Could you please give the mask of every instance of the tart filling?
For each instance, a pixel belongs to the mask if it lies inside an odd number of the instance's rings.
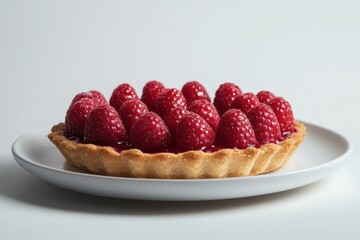
[[[48,136],[50,140],[54,143],[69,163],[81,169],[92,173],[104,175],[125,177],[148,178],[181,179],[212,178],[219,178],[249,176],[267,173],[275,170],[283,166],[293,154],[303,140],[306,134],[306,127],[301,123],[295,120],[295,132],[291,133],[286,139],[276,144],[272,143],[265,144],[257,148],[253,147],[249,147],[245,149],[230,149],[226,148],[213,152],[193,151],[189,151],[177,154],[164,152],[156,153],[145,153],[138,149],[133,149],[118,151],[111,147],[80,143],[76,141],[70,140],[64,135],[65,128],[65,124],[61,123],[54,126]]]
[[[113,92],[108,101],[99,91],[94,90],[77,94],[73,99],[67,111],[64,122],[53,126],[48,137],[56,146],[71,165],[92,173],[113,176],[143,178],[185,179],[238,177],[262,174],[276,170],[285,164],[306,136],[306,128],[302,123],[295,121],[290,103],[283,98],[268,91],[261,91],[256,94],[250,92],[244,93],[235,83],[224,83],[219,86],[212,102],[204,86],[196,81],[187,82],[181,90],[174,88],[167,88],[160,82],[153,80],[144,85],[141,100],[133,87],[126,83],[120,84]]]

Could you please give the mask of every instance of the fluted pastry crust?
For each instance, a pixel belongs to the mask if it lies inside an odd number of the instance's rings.
[[[293,154],[303,140],[306,134],[306,127],[301,123],[296,120],[295,125],[296,131],[290,135],[283,141],[276,144],[267,144],[263,145],[259,148],[250,147],[242,150],[238,149],[222,149],[215,152],[190,151],[182,153],[144,153],[137,149],[126,150],[118,152],[111,147],[80,143],[67,139],[64,135],[64,131],[65,127],[64,123],[59,123],[52,128],[48,137],[57,147],[69,163],[83,170],[97,174],[113,176],[144,178],[185,179],[214,178],[219,178],[249,176],[267,173],[275,170],[283,166]]]

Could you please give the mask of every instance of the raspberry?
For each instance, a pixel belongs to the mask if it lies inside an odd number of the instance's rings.
[[[153,81],[149,81],[143,88],[143,91],[141,99],[147,106],[150,111],[153,111],[155,106],[156,102],[161,94],[165,91],[165,88],[163,84],[155,80],[151,80]]]
[[[261,91],[259,92],[258,92],[256,96],[257,96],[258,100],[263,103],[267,103],[276,96],[271,92],[269,91]]]
[[[174,108],[179,107],[186,108],[187,106],[186,100],[181,91],[178,90],[174,88],[170,88],[172,89],[166,89],[163,94],[159,97],[155,105],[155,111],[162,119],[166,119],[167,116]]]
[[[249,119],[254,130],[257,141],[262,145],[268,143],[276,143],[276,141],[281,139],[280,127],[275,114],[271,108],[267,105],[263,103],[259,103],[259,104],[250,110],[247,114],[248,119]]]
[[[121,143],[127,140],[126,131],[120,118],[117,112],[114,108],[107,104],[105,105],[101,105],[96,107],[90,112],[85,124],[84,137],[84,142],[91,143],[101,145],[113,146]]]
[[[124,103],[118,111],[119,114],[128,134],[129,134],[131,129],[137,120],[144,114],[148,112],[148,109],[146,105],[141,101],[137,99],[131,99],[124,102]]]
[[[140,149],[145,151],[154,150],[159,150],[165,148],[169,145],[171,140],[171,136],[169,131],[167,127],[163,121],[156,113],[152,112],[148,112],[140,117],[133,127],[130,132],[130,141],[133,146]]]
[[[97,105],[94,99],[90,98],[83,98],[79,100],[70,105],[70,106],[67,111],[66,117],[65,118],[66,132],[66,136],[69,137],[73,136],[82,138],[84,135],[84,130],[85,122],[87,118],[90,111]]]
[[[254,131],[249,120],[246,116],[241,110],[237,109],[231,109],[222,115],[219,124],[216,134],[216,142],[223,147],[232,148],[244,149],[250,146],[256,145],[257,143]]]
[[[232,83],[225,83],[220,85],[215,94],[214,103],[215,106],[220,116],[226,112],[228,110],[229,110],[232,103],[235,98],[242,93],[241,89],[236,85]]]
[[[175,138],[176,130],[177,127],[182,118],[190,112],[181,107],[176,107],[178,108],[174,108],[168,115],[165,122],[170,132],[173,139]]]
[[[220,118],[218,113],[214,105],[210,102],[204,99],[199,99],[201,100],[196,100],[191,103],[188,109],[188,110],[197,114],[203,118],[211,127],[215,132],[217,128],[219,123]]]
[[[84,92],[80,93],[76,95],[73,99],[71,104],[72,104],[84,98],[90,98],[94,100],[97,105],[102,105],[107,103],[106,99],[103,94],[96,90],[90,90],[92,91]]]
[[[200,99],[204,99],[210,102],[211,101],[209,96],[204,86],[198,82],[196,81],[190,81],[185,84],[181,90],[183,94],[187,101],[188,106],[189,105],[194,101]]]
[[[267,104],[271,107],[275,114],[280,125],[280,129],[283,136],[288,134],[294,132],[294,119],[292,109],[290,103],[281,97],[275,97]]]
[[[257,97],[252,93],[245,93],[236,97],[233,102],[231,106],[231,108],[239,109],[244,113],[246,114],[249,110],[259,104],[259,101]]]
[[[121,84],[116,88],[115,88],[110,99],[110,105],[116,109],[120,109],[120,108],[125,101],[131,99],[139,99],[134,88],[128,84],[124,83],[125,84]]]
[[[183,118],[180,122],[176,130],[176,148],[181,152],[192,150],[199,150],[204,149],[211,146],[215,139],[215,133],[208,123],[204,119],[198,115],[194,113],[190,113]]]

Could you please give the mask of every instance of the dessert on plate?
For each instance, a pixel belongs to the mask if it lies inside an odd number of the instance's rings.
[[[283,166],[302,142],[306,134],[306,126],[295,119],[289,102],[269,91],[261,91],[256,94],[250,92],[244,93],[235,83],[222,83],[217,90],[213,102],[203,85],[196,81],[187,82],[181,89],[167,88],[160,82],[153,80],[144,85],[141,99],[137,94],[134,88],[128,84],[124,83],[115,88],[108,102],[103,94],[95,90],[79,93],[73,99],[66,113],[65,122],[53,126],[48,136],[69,163],[80,169],[96,174],[125,177],[177,179],[222,178],[258,175],[271,172]]]

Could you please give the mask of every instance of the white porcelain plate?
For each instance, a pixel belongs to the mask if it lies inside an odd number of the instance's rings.
[[[351,154],[352,146],[343,136],[330,130],[306,122],[307,134],[305,140],[294,155],[284,167],[272,173],[257,176],[217,179],[176,180],[158,179],[144,179],[113,177],[90,174],[70,166],[57,149],[47,138],[50,127],[39,129],[28,133],[20,137],[13,143],[12,150],[15,160],[25,169],[34,175],[48,182],[61,187],[89,194],[118,198],[152,200],[190,201],[205,200],[214,200],[246,197],[273,193],[292,189],[312,183],[326,176],[338,167]]]

